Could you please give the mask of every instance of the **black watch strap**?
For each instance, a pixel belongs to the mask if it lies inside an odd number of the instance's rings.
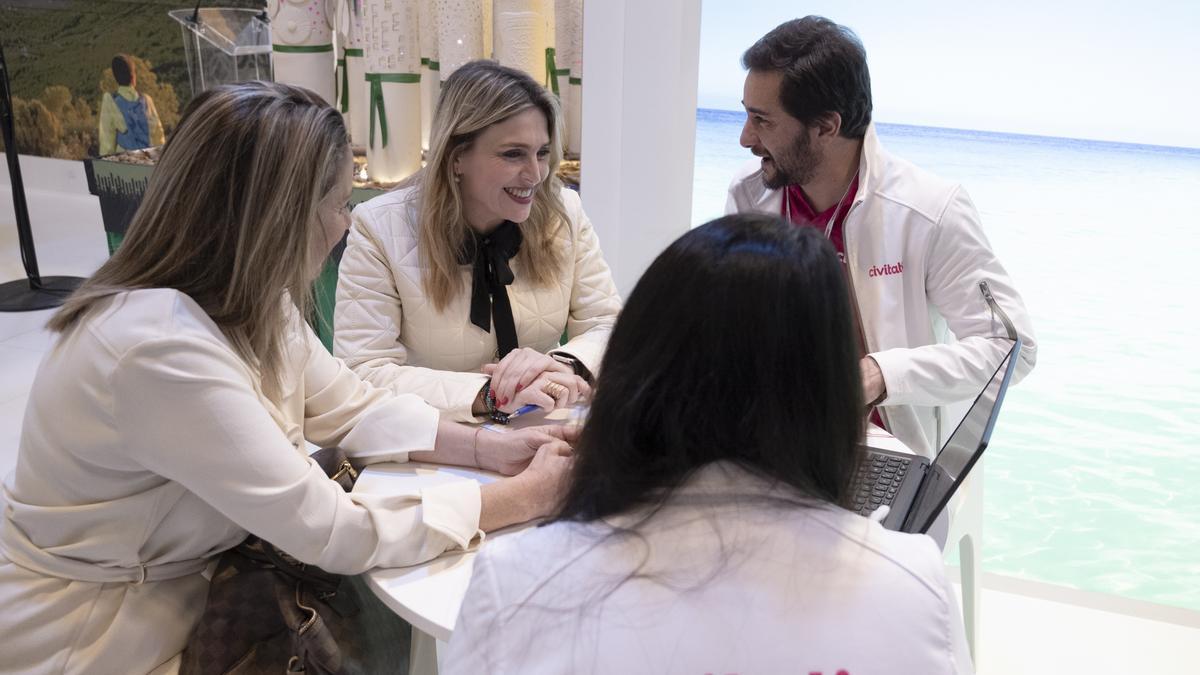
[[[555,352],[548,354],[551,358],[559,362],[570,366],[576,375],[580,377],[590,384],[592,383],[593,377],[591,373],[583,363],[577,358],[569,354],[561,352]]]

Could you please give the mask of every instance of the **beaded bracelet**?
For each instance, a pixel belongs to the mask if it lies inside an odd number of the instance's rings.
[[[490,379],[484,390],[484,402],[489,418],[495,422],[501,424],[507,424],[509,421],[509,415],[499,410],[496,405],[496,400],[493,392],[490,386]]]

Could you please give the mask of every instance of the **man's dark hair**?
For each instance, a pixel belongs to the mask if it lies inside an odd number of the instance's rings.
[[[114,77],[119,86],[127,86],[131,84],[133,77],[133,66],[132,61],[127,55],[119,54],[112,58],[111,66]]]
[[[780,98],[786,112],[808,126],[830,112],[839,112],[842,121],[840,135],[847,138],[862,138],[871,119],[872,103],[869,71],[863,44],[850,29],[818,16],[809,16],[781,24],[760,39],[743,54],[742,65],[752,71],[780,71],[783,75]]]
[[[589,417],[576,446],[576,462],[558,519],[591,521],[662,502],[696,470],[715,461],[729,461],[796,491],[795,503],[848,503],[864,421],[857,348],[845,275],[832,245],[814,228],[797,228],[770,214],[741,214],[723,217],[688,232],[661,253],[637,283],[614,328],[601,365]]]

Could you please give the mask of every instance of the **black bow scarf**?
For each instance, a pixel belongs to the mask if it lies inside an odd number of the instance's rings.
[[[506,287],[515,280],[508,261],[519,252],[523,237],[518,225],[510,221],[505,221],[488,235],[480,235],[472,230],[460,252],[460,262],[473,264],[470,322],[490,334],[491,324],[495,323],[498,349],[498,358],[502,358],[518,346],[512,310]]]

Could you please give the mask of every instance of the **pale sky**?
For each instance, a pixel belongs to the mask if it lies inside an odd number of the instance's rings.
[[[872,76],[875,121],[1200,148],[1200,3],[1193,0],[1147,0],[1137,3],[1106,3],[1077,0],[1011,0],[1007,2],[843,0],[703,0],[698,107],[739,110],[744,72],[740,65],[741,52],[781,21],[816,13],[853,29],[864,43]]]

